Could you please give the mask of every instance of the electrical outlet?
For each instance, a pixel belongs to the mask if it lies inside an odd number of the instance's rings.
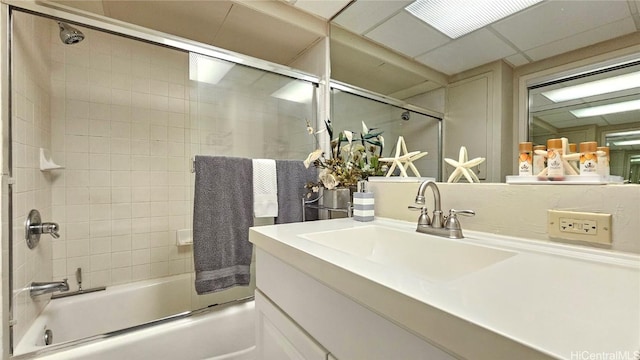
[[[612,240],[611,233],[611,214],[548,210],[548,222],[547,230],[550,237],[569,240],[574,240],[590,242],[602,244],[611,244]]]

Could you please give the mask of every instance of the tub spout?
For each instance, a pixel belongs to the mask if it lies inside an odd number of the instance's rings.
[[[69,286],[66,277],[63,281],[53,282],[32,282],[30,288],[29,287],[31,297],[41,295],[58,291],[64,292],[69,290]]]

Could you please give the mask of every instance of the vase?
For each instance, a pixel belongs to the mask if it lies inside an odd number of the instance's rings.
[[[348,217],[349,213],[349,208],[352,204],[352,189],[348,188],[339,188],[331,189],[321,188],[321,193],[319,203],[322,207],[322,208],[319,212],[320,219],[331,219]]]

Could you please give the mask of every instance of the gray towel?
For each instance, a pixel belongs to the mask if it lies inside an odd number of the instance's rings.
[[[194,265],[196,274],[195,287],[198,294],[203,294],[220,291],[237,285],[246,286],[250,281],[250,266],[252,254],[252,246],[248,239],[249,227],[253,226],[252,160],[243,158],[195,156],[195,187],[193,229],[193,241]]]
[[[276,160],[277,183],[278,201],[278,216],[275,220],[275,224],[281,224],[302,221],[302,198],[308,192],[304,187],[307,182],[315,182],[318,180],[316,167],[305,168],[303,161],[299,160]],[[318,220],[318,215],[317,209],[311,209],[307,208],[305,214],[306,220]]]

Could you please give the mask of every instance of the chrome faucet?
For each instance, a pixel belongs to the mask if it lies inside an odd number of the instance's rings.
[[[32,297],[58,291],[64,292],[69,290],[69,286],[66,277],[63,281],[51,282],[32,282],[29,288],[31,298]]]
[[[29,213],[25,222],[25,239],[27,243],[29,249],[33,249],[38,245],[40,238],[41,234],[50,234],[54,239],[58,239],[60,237],[59,232],[59,224],[52,222],[42,222],[40,214],[38,210],[32,209]]]
[[[457,239],[464,238],[457,215],[474,216],[475,212],[471,210],[459,210],[451,209],[448,216],[444,218],[441,206],[441,199],[439,190],[435,182],[431,180],[426,180],[420,184],[415,200],[416,204],[422,206],[408,206],[412,210],[420,210],[421,214],[418,219],[417,232]],[[434,207],[432,219],[429,218],[427,207],[425,206],[425,192],[428,187],[432,189],[434,200]]]

